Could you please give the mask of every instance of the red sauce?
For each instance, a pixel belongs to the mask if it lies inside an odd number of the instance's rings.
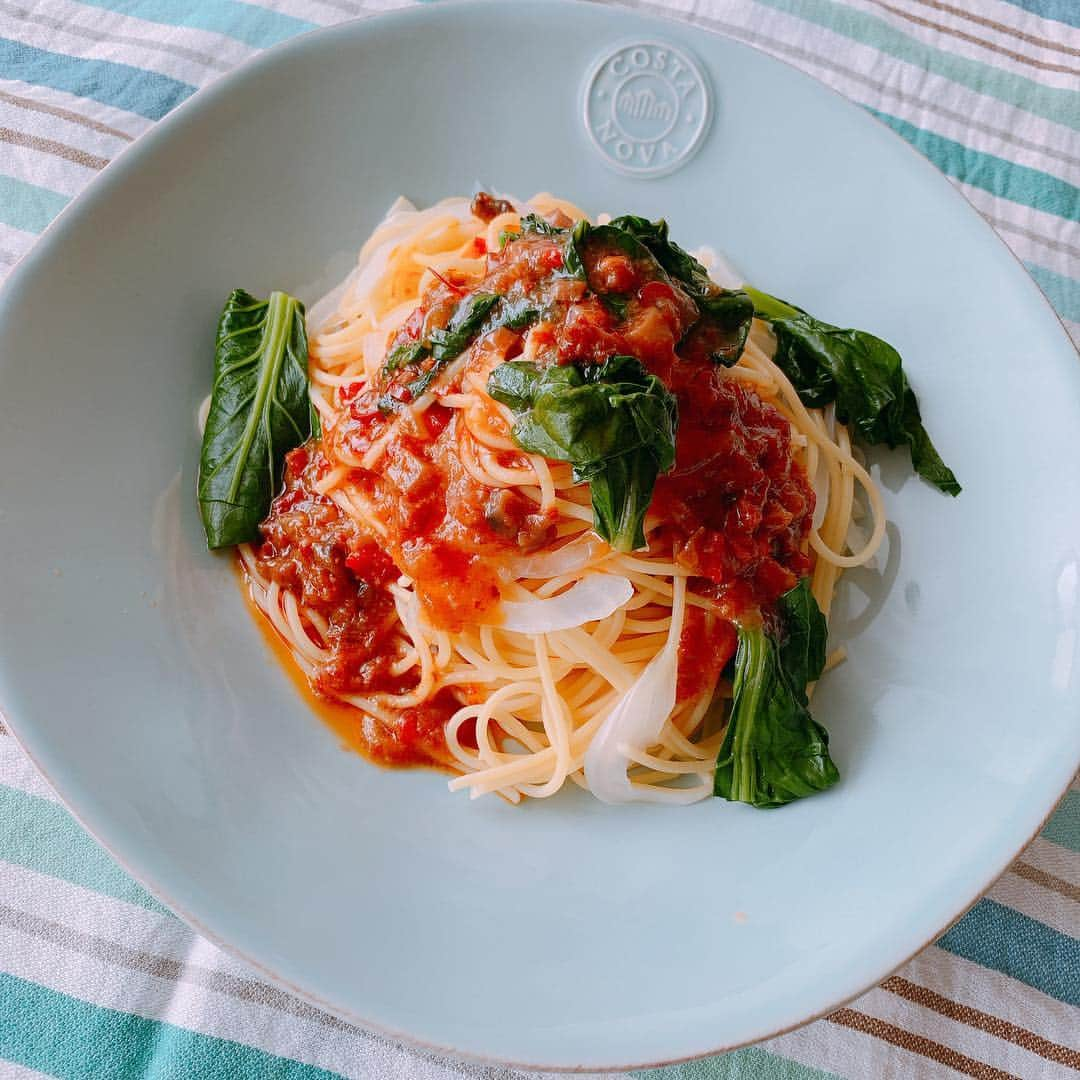
[[[568,234],[527,234],[486,255],[486,272],[478,283],[439,276],[388,348],[425,342],[448,322],[469,292],[493,293],[543,311],[532,333],[538,364],[598,363],[615,354],[632,354],[670,387],[680,404],[676,466],[657,482],[653,501],[677,560],[693,572],[692,589],[720,604],[720,616],[690,607],[680,645],[679,700],[695,697],[712,684],[735,652],[733,621],[750,610],[768,610],[812,565],[805,548],[815,500],[804,471],[792,458],[789,423],[778,411],[706,358],[709,342],[687,332],[698,317],[696,304],[679,285],[662,280],[651,262],[637,261],[616,246],[592,237],[583,251],[586,282],[565,275]],[[311,684],[316,695],[406,693],[416,676],[394,677],[386,651],[396,614],[388,586],[404,571],[434,624],[452,630],[480,621],[499,601],[497,566],[506,557],[539,549],[553,540],[555,522],[537,512],[536,504],[512,489],[491,489],[476,481],[461,462],[457,412],[435,402],[419,419],[397,422],[374,470],[354,470],[349,478],[388,533],[377,545],[313,486],[330,466],[315,443],[288,455],[284,487],[264,524],[258,569],[327,620],[330,657]],[[435,364],[430,356],[383,376],[377,386],[355,384],[339,389],[340,417],[323,435],[335,457],[358,461],[388,432],[413,394],[412,384]],[[356,744],[375,760],[394,763],[443,762],[448,758],[442,728],[457,704],[447,693],[418,709],[404,710],[389,726],[348,708]],[[502,327],[478,337],[466,365],[482,375],[496,363],[520,354],[524,333]],[[497,200],[478,199],[473,209],[484,221],[504,210]],[[430,383],[435,396],[460,390],[460,378]],[[511,469],[525,462],[522,454],[500,454],[500,464]],[[504,422],[493,414],[492,425],[506,434]]]
[[[802,466],[792,458],[789,422],[776,409],[718,367],[681,364],[675,368],[673,381],[680,412],[675,468],[657,481],[652,506],[668,523],[680,562],[704,579],[695,589],[720,601],[733,619],[752,607],[768,608],[811,569],[811,559],[805,548],[814,509],[814,495]]]
[[[721,672],[734,655],[737,643],[737,631],[732,623],[696,607],[690,607],[687,612],[679,645],[676,701],[681,702],[695,699],[714,686]]]

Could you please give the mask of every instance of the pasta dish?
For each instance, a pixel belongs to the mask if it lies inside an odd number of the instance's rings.
[[[436,765],[451,771],[450,790],[520,799],[546,797],[573,783],[606,802],[690,803],[712,795],[768,808],[826,789],[838,779],[825,729],[809,712],[813,685],[844,652],[826,649],[827,621],[840,574],[872,560],[886,533],[885,506],[860,448],[870,445],[906,446],[917,473],[954,496],[960,488],[930,442],[896,350],[870,333],[839,328],[741,282],[707,249],[693,255],[670,239],[667,224],[632,216],[591,220],[569,202],[543,194],[524,203],[483,193],[419,209],[400,199],[364,246],[349,279],[310,311],[283,292],[261,301],[238,289],[228,300],[218,331],[213,391],[205,428],[199,498],[210,547],[236,547],[250,595],[318,695],[350,706],[365,752],[379,763]]]

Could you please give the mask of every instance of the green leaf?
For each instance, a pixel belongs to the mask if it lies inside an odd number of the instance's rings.
[[[600,300],[604,306],[617,320],[622,321],[626,319],[629,302],[631,298],[627,294],[611,293],[600,295]]]
[[[922,423],[917,399],[907,379],[900,356],[890,344],[866,332],[832,326],[783,301],[751,288],[746,288],[758,316],[769,322],[778,342],[774,361],[792,382],[804,404],[818,409],[835,401],[838,420],[851,426],[860,440],[868,445],[908,446],[915,472],[944,492],[956,496],[962,489],[952,471],[944,464]]]
[[[319,432],[318,416],[310,400],[307,369],[308,351],[303,304],[282,292],[273,292],[264,302],[239,289],[231,293],[220,318],[216,339],[214,379],[211,402],[203,437],[198,484],[198,498],[208,546],[213,549],[255,540],[278,486],[285,454]]]
[[[600,365],[554,365],[543,369],[523,360],[500,364],[488,378],[488,394],[513,409],[517,419],[511,434],[521,449],[573,464],[575,480],[590,483],[596,532],[618,550],[631,551],[644,545],[643,523],[657,475],[674,464],[677,405],[673,395],[633,357],[615,356]]]
[[[445,328],[430,331],[430,350],[437,363],[445,363],[456,358],[469,346],[493,308],[501,299],[496,293],[477,293],[470,295],[459,303]]]
[[[514,301],[504,300],[492,322],[492,329],[502,326],[515,331],[521,331],[540,319],[543,313],[541,308],[530,297],[521,297]]]
[[[786,635],[780,646],[780,661],[790,684],[802,702],[806,704],[805,686],[819,680],[826,661],[827,623],[812,593],[809,578],[803,577],[796,586],[781,596],[777,602],[778,615],[784,627]]]
[[[430,350],[426,345],[420,342],[398,345],[389,355],[384,363],[383,370],[384,375],[389,375],[407,366],[414,366],[431,355]]]
[[[568,230],[552,224],[545,219],[536,214],[532,213],[521,218],[521,234],[554,235],[566,234]]]
[[[669,238],[666,220],[651,222],[639,216],[625,215],[611,221],[608,227],[631,236],[648,251],[668,276],[681,284],[697,304],[702,317],[688,333],[680,352],[703,353],[716,363],[732,367],[741,356],[751,327],[754,308],[749,296],[741,290],[722,289],[711,280],[705,266]]]
[[[709,277],[706,269],[698,260],[669,239],[667,222],[663,219],[653,222],[636,215],[624,215],[610,221],[609,227],[629,234],[645,246],[669,275],[688,286],[692,295],[704,296],[718,289]]]
[[[819,677],[824,663],[825,621],[810,592],[808,579],[804,579],[780,599],[778,610],[783,624],[782,641],[761,627],[739,626],[731,713],[718,755],[714,777],[714,794],[730,801],[741,801],[760,808],[776,807],[823,790],[838,782],[839,774],[828,752],[828,732],[812,718],[807,705],[806,684]]]

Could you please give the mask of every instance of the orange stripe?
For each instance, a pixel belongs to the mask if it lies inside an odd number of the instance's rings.
[[[946,13],[961,17],[988,28],[1010,35],[1037,47],[1059,51],[1074,56],[1080,57],[1080,50],[1060,42],[1030,34],[1018,29],[952,5],[934,0],[917,0],[917,2]]]
[[[1015,1044],[1046,1059],[1080,1070],[1080,1052],[1050,1041],[1024,1028],[993,1015],[953,1001],[934,991],[898,976],[893,976],[882,983],[881,988],[934,1011],[948,1018],[968,1025]]]
[[[61,158],[90,169],[99,170],[109,163],[109,159],[93,154],[57,141],[0,126],[0,142],[29,148]]]
[[[1080,903],[1080,887],[1018,859],[1010,868],[1011,872],[1045,888],[1055,891],[1069,899]]]
[[[1080,69],[1057,64],[1048,63],[993,43],[967,32],[942,25],[931,20],[922,18],[911,13],[878,0],[872,0],[878,7],[913,23],[968,42],[1038,69],[1059,73],[1080,76]]]
[[[843,1008],[827,1017],[829,1021],[877,1038],[910,1052],[921,1055],[978,1080],[1020,1080],[1015,1076],[960,1053],[944,1045],[853,1009]]]
[[[5,92],[0,90],[0,100],[17,107],[57,117],[88,128],[129,142],[133,141],[133,136],[96,120],[70,110]]]

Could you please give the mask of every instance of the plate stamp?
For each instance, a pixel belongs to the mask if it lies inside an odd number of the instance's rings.
[[[625,174],[641,177],[663,176],[683,166],[700,146],[708,130],[712,111],[712,96],[707,78],[695,60],[683,49],[656,40],[626,43],[605,53],[590,69],[584,92],[584,120],[589,139],[608,165]]]

